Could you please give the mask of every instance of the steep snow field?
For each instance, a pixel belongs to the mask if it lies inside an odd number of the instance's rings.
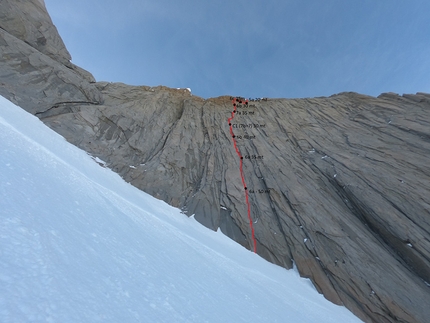
[[[334,305],[318,294],[308,280],[300,278],[296,270],[289,271],[269,263],[227,238],[220,232],[210,231],[176,209],[138,190],[107,169],[100,166],[89,156],[46,127],[37,119],[0,96],[0,322],[250,322],[361,322],[345,308]]]

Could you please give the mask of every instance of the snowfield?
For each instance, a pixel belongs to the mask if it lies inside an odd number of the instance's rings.
[[[136,189],[107,168],[102,167],[83,151],[73,146],[32,116],[0,96],[0,322],[224,322],[343,322],[362,322],[345,308],[332,304],[316,291],[309,280],[301,278],[295,270],[285,270],[266,261],[232,241],[221,233],[208,230],[176,209]]]

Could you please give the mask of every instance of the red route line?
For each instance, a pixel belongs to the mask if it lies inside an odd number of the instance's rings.
[[[249,197],[247,187],[245,181],[243,170],[243,158],[237,146],[234,133],[233,133],[231,121],[232,121],[236,112],[237,106],[236,102],[238,101],[236,98],[233,98],[232,102],[234,107],[234,109],[231,114],[231,118],[228,118],[228,122],[230,129],[230,133],[232,137],[233,141],[234,147],[239,158],[240,164],[240,172],[243,185],[245,191],[245,195],[247,207],[247,211],[252,238],[253,244],[253,252],[256,253],[257,249],[257,245],[255,235],[252,218],[251,217],[251,210],[249,201]],[[243,101],[239,101],[239,102],[239,103],[243,104]],[[247,99],[245,102],[248,103]]]

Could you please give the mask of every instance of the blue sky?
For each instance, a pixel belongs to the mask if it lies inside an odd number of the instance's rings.
[[[409,93],[430,92],[430,1],[426,0],[276,0],[214,0],[210,1],[196,0],[84,0],[44,0],[49,12],[76,64],[92,72],[98,81],[116,81],[136,85],[162,85],[192,89],[193,94],[206,98],[227,95],[251,97],[283,97],[287,98],[325,96],[345,91],[352,91],[376,96],[383,92]]]

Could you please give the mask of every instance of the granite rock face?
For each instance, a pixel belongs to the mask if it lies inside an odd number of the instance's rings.
[[[0,1],[0,94],[33,114],[43,111],[63,102],[84,102],[92,104],[99,104],[103,98],[94,85],[94,77],[88,72],[76,66],[70,62],[71,57],[50,18],[42,1],[6,1]]]
[[[95,82],[87,73],[70,65],[70,58],[41,1],[2,1],[0,7],[2,14],[0,45],[0,93],[38,117],[72,143],[107,162],[108,166],[138,188],[177,207],[211,229],[221,229],[225,234],[249,249],[253,246],[239,159],[234,146],[235,141],[242,160],[258,254],[276,264],[291,268],[294,260],[302,276],[311,278],[318,290],[335,303],[344,305],[366,322],[427,322],[430,314],[430,95],[423,93],[399,96],[392,93],[383,94],[376,98],[353,93],[343,93],[326,98],[302,99],[267,99],[237,103],[237,111],[231,121],[235,139],[231,135],[228,120],[232,115],[233,102],[230,96],[206,100],[192,95],[188,90],[162,87],[130,86],[119,83]],[[27,21],[25,13],[29,5],[40,11]],[[38,32],[45,36],[47,46],[38,45]],[[30,30],[31,36],[19,31]]]

